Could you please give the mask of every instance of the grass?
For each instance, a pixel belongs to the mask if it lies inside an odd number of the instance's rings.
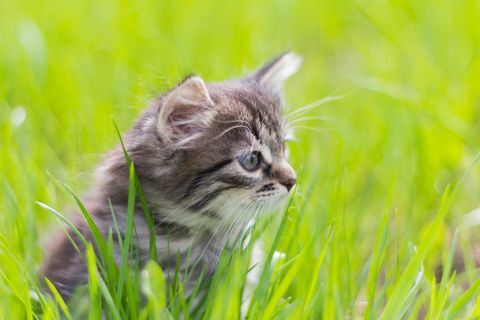
[[[80,318],[83,311],[94,320],[103,313],[108,319],[198,317],[216,319],[240,317],[241,295],[249,256],[243,253],[225,259],[197,313],[188,315],[190,301],[183,296],[181,284],[166,289],[161,268],[152,262],[144,269],[111,264],[111,238],[95,240],[101,244],[102,258],[97,260],[90,248],[86,257],[91,279],[86,292],[91,305],[79,300],[75,308],[65,305],[51,287],[52,295],[39,290],[36,273],[43,257],[43,244],[53,230],[61,228],[71,208],[79,208],[75,196],[87,190],[93,168],[100,155],[119,141],[112,117],[121,131],[126,131],[150,99],[194,71],[209,81],[241,76],[288,47],[304,56],[304,68],[286,84],[287,114],[324,97],[341,96],[296,117],[297,139],[290,144],[292,164],[302,175],[288,211],[276,215],[263,235],[267,256],[273,259],[275,251],[285,253],[285,258],[264,271],[249,312],[252,319],[349,319],[356,318],[379,319],[451,319],[480,317],[479,273],[472,252],[479,239],[477,223],[462,224],[462,217],[479,207],[480,58],[480,6],[476,0],[411,1],[266,1],[220,2],[212,1],[15,1],[0,1],[0,319]],[[132,172],[131,201],[142,201],[142,194]],[[454,271],[461,247],[464,268]],[[122,240],[127,256],[131,236]],[[438,282],[435,277],[438,265],[444,270]],[[70,192],[62,186],[67,183],[76,192]]]

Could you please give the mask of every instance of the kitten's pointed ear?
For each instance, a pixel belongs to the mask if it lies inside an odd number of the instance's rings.
[[[208,126],[211,119],[213,102],[210,96],[203,80],[197,76],[192,76],[186,79],[175,88],[167,94],[160,108],[158,116],[157,125],[158,131],[166,143],[174,143],[177,147],[190,145],[193,140],[201,135],[204,129]]]
[[[287,51],[274,59],[270,62],[265,65],[253,74],[253,78],[260,83],[265,85],[271,88],[275,92],[280,93],[283,86],[284,81],[292,75],[297,72],[300,67],[302,62],[302,58],[298,55],[289,51]]]

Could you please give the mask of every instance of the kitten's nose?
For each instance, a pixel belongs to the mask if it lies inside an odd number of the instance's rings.
[[[272,176],[277,179],[278,182],[286,187],[288,191],[290,191],[296,183],[297,176],[296,175],[294,171],[290,165],[286,160],[284,160],[280,162],[276,168],[273,168]]]
[[[279,180],[280,183],[286,187],[288,191],[290,191],[296,183],[296,177],[290,177],[283,180]]]

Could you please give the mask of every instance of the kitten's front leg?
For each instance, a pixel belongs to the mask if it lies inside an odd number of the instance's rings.
[[[242,303],[241,309],[242,319],[244,319],[247,313],[255,288],[258,286],[263,268],[265,263],[265,258],[263,246],[263,241],[259,240],[253,245],[252,252],[249,267],[249,271],[247,275],[246,280],[245,287],[243,292]]]

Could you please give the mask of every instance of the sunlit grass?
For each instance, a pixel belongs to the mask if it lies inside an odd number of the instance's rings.
[[[87,190],[92,170],[101,154],[120,141],[112,117],[121,132],[126,131],[150,99],[194,71],[210,82],[244,75],[288,47],[304,56],[304,68],[286,84],[287,110],[296,120],[296,140],[290,143],[292,163],[302,176],[287,213],[278,212],[263,235],[267,257],[276,251],[285,253],[285,258],[265,270],[249,312],[253,319],[411,318],[447,319],[480,317],[479,281],[473,248],[479,239],[477,222],[462,225],[462,217],[479,207],[480,193],[478,155],[480,151],[480,29],[478,23],[480,4],[476,1],[328,1],[250,1],[221,3],[214,1],[60,1],[0,1],[0,319],[79,318],[86,314],[94,318],[137,318],[189,317],[190,301],[182,293],[181,285],[166,288],[161,268],[152,263],[143,270],[112,264],[111,238],[94,240],[102,253],[97,259],[89,248],[85,258],[90,270],[90,284],[79,301],[73,307],[64,304],[49,285],[39,288],[40,281],[35,277],[43,256],[43,244],[52,231],[63,228],[73,207],[88,220],[88,212],[80,210],[76,196]],[[244,278],[248,268],[248,254],[240,253],[226,259],[194,316],[214,319],[239,317]],[[299,115],[291,112],[327,96],[339,97]],[[142,193],[136,181],[131,189],[131,200],[142,201]],[[132,239],[124,239],[125,258]]]

